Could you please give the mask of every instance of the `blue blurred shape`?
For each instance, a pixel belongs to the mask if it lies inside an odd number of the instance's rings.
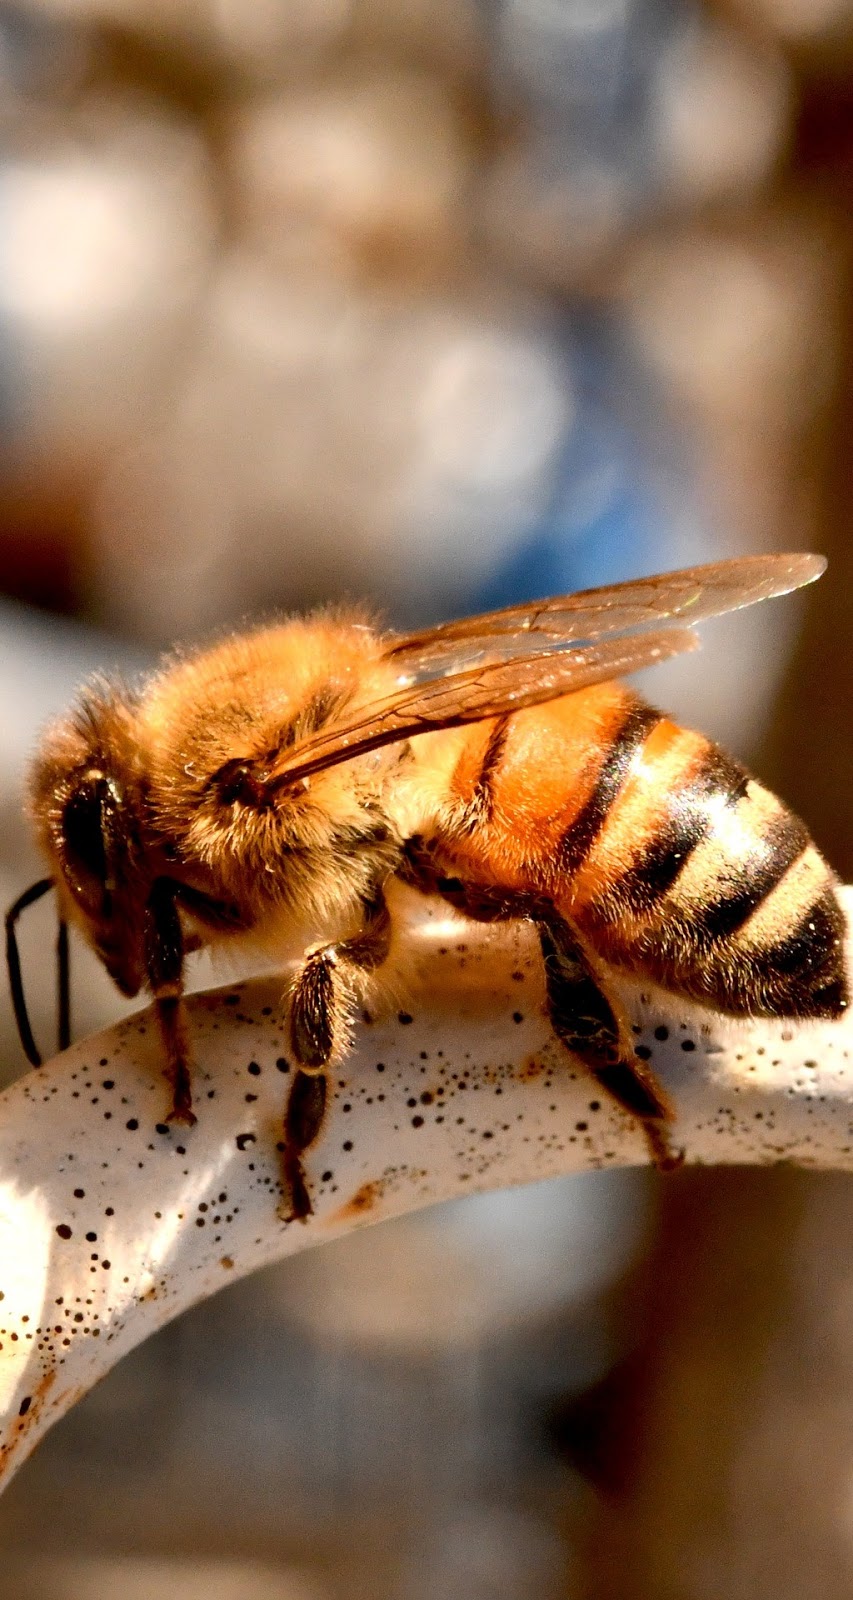
[[[484,610],[549,595],[619,581],[713,557],[707,534],[691,515],[679,515],[672,509],[692,499],[687,451],[672,439],[672,419],[656,423],[654,398],[644,374],[633,366],[606,323],[572,329],[566,340],[566,359],[576,403],[573,425],[561,443],[543,513],[486,579],[472,588],[460,610]]]

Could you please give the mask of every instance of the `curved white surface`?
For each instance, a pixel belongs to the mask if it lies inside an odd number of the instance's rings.
[[[646,1162],[644,1138],[552,1040],[543,1011],[538,951],[527,935],[471,928],[435,909],[413,933],[415,981],[404,1011],[360,1024],[353,1053],[336,1079],[324,1131],[306,1161],[316,1214],[305,1223],[281,1222],[277,1139],[290,1076],[277,979],[257,979],[190,999],[198,1124],[191,1130],[164,1125],[167,1099],[154,1020],[143,1012],[31,1072],[0,1095],[0,1475],[7,1479],[47,1429],[129,1349],[192,1303],[208,1296],[228,1280],[364,1224],[477,1190],[506,1187],[577,1169]],[[678,1109],[677,1140],[691,1163],[765,1163],[783,1160],[820,1167],[853,1167],[853,1017],[822,1024],[735,1023],[663,995],[623,986],[642,1046],[665,1081]]]

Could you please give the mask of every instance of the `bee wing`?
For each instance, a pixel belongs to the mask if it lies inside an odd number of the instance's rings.
[[[816,580],[827,566],[824,557],[809,554],[772,554],[732,559],[548,599],[442,624],[428,631],[392,640],[386,653],[402,673],[411,672],[411,682],[432,678],[442,672],[458,672],[482,662],[530,655],[578,640],[592,640],[610,633],[619,633],[671,621],[687,625],[788,592]]]
[[[551,700],[585,687],[622,676],[697,647],[698,639],[689,628],[660,630],[576,648],[542,649],[535,655],[527,653],[457,672],[440,671],[425,682],[404,685],[397,693],[360,710],[353,719],[319,732],[278,758],[269,773],[269,783],[283,788],[342,762],[389,744],[423,733],[470,723]]]
[[[339,763],[421,733],[465,724],[535,705],[611,678],[617,678],[698,646],[691,626],[698,621],[794,590],[822,575],[825,559],[812,554],[772,554],[723,561],[523,605],[443,624],[419,634],[390,639],[384,656],[398,671],[399,692],[363,709],[352,719],[321,731],[278,757],[267,780],[282,788]],[[641,630],[628,637],[594,643],[605,635]],[[676,628],[652,629],[651,623],[675,621]]]

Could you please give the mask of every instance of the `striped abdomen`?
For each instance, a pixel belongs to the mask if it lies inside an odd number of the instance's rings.
[[[646,973],[660,983],[734,1014],[836,1016],[848,1002],[843,960],[844,925],[832,873],[814,846],[803,823],[737,763],[703,736],[677,726],[620,685],[610,684],[471,730],[452,785],[467,826],[453,846],[456,871],[509,889],[546,892],[608,962]]]

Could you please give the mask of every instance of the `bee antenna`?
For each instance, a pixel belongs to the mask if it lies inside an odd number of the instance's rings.
[[[56,942],[58,995],[57,1007],[58,1025],[58,1048],[60,1052],[68,1048],[71,1041],[70,990],[70,972],[68,926],[67,921],[60,915]]]
[[[42,1065],[42,1059],[36,1046],[29,1020],[24,993],[19,952],[15,928],[20,915],[54,886],[53,878],[45,878],[32,885],[15,901],[6,914],[6,953],[8,974],[16,1024],[23,1049],[30,1063],[35,1066]],[[67,955],[66,951],[65,968],[67,983]]]

